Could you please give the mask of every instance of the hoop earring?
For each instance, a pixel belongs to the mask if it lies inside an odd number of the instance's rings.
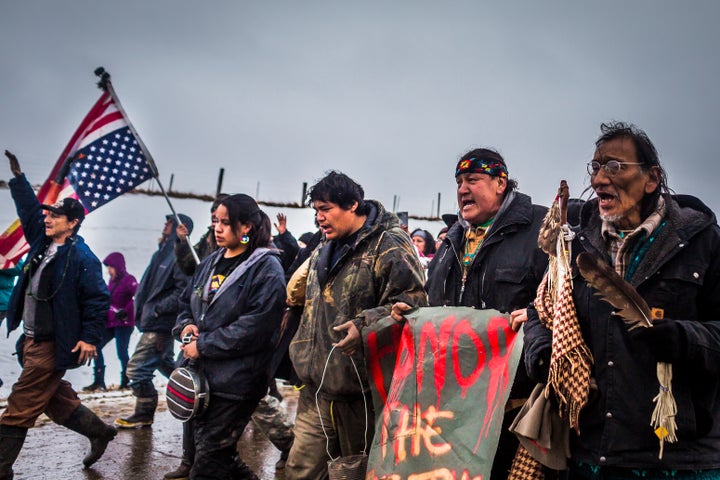
[[[248,244],[250,240],[250,239],[248,235],[243,235],[240,240],[240,243],[243,244]]]

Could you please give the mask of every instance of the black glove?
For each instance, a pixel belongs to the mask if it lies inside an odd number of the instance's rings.
[[[122,309],[119,309],[115,314],[115,319],[118,321],[123,322],[128,319],[128,314],[126,310]]]
[[[644,342],[659,362],[672,363],[676,362],[685,357],[687,353],[686,341],[686,337],[683,330],[676,321],[669,319],[659,319],[654,321],[652,327],[638,327],[628,332],[632,339],[639,342]]]

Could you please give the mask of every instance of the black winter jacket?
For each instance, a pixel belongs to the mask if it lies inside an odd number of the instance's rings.
[[[42,275],[38,294],[43,297],[51,296],[56,291],[47,310],[38,305],[37,314],[45,311],[52,317],[47,321],[52,324],[48,339],[36,333],[36,341],[54,340],[56,351],[56,369],[64,370],[78,367],[78,352],[70,353],[79,340],[98,346],[104,330],[110,303],[109,291],[102,277],[102,265],[81,237],[73,235],[61,246],[45,270],[50,275]],[[8,334],[19,326],[22,321],[26,288],[30,279],[29,269],[33,259],[44,252],[51,240],[45,235],[44,218],[40,203],[24,175],[13,179],[9,183],[26,240],[31,245],[26,266],[12,293],[7,315]]]
[[[178,339],[184,327],[190,324],[196,325],[200,332],[197,342],[200,358],[197,363],[208,379],[211,394],[230,399],[254,399],[262,397],[265,393],[271,372],[271,362],[285,305],[286,296],[284,274],[276,253],[266,248],[258,248],[229,275],[208,305],[206,301],[210,276],[217,262],[226,250],[221,248],[201,262],[180,301],[181,310],[172,334]]]
[[[515,191],[506,200],[485,239],[469,271],[464,291],[460,300],[462,280],[462,259],[464,244],[465,227],[460,223],[453,225],[429,266],[426,288],[431,306],[465,306],[481,309],[494,309],[504,313],[527,307],[535,298],[537,288],[549,263],[547,257],[537,246],[538,232],[547,209],[541,206],[533,205],[529,196]],[[535,383],[529,380],[523,368],[519,368],[510,398],[527,398]]]
[[[611,306],[599,298],[579,274],[574,259],[584,250],[610,262],[601,234],[601,222],[596,199],[588,202],[582,210],[580,229],[572,245],[573,296],[584,338],[594,357],[593,375],[599,389],[580,414],[580,436],[572,440],[573,459],[595,465],[674,470],[720,468],[720,232],[714,214],[698,199],[688,196],[666,197],[666,224],[645,255],[630,282],[651,307],[664,309],[664,318],[671,319],[667,331],[658,341],[662,341],[661,355],[673,365],[672,391],[677,402],[678,443],[665,443],[663,459],[658,459],[659,442],[650,425],[654,397],[658,392],[656,366],[659,359],[647,341],[630,334],[621,319],[613,315]],[[525,330],[525,361],[529,372],[542,381],[546,380],[550,349],[550,331],[540,324],[536,311],[531,308]]]
[[[298,329],[290,345],[290,356],[299,378],[315,393],[326,370],[320,395],[330,400],[353,399],[368,391],[367,374],[363,350],[352,355],[362,380],[363,386],[358,384],[357,375],[349,357],[336,350],[331,357],[332,346],[344,337],[345,333],[336,331],[332,328],[351,320],[361,330],[388,315],[394,303],[401,301],[413,306],[427,306],[427,300],[422,281],[422,269],[409,237],[401,228],[397,216],[386,211],[378,201],[365,200],[371,206],[365,222],[353,244],[345,245],[337,263],[333,266],[332,261],[334,241],[328,241],[312,253],[309,267],[304,312]]]
[[[177,319],[179,298],[189,281],[190,277],[182,272],[176,261],[174,249],[177,236],[175,232],[177,225],[176,218],[170,219],[173,223],[171,233],[154,254],[142,277],[135,296],[136,320],[136,325],[141,332],[170,333]],[[191,223],[185,220],[184,215],[180,214],[181,219],[185,225]]]

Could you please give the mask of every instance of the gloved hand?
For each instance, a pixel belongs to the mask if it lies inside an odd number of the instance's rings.
[[[121,309],[115,313],[115,319],[118,321],[123,322],[127,320],[128,316],[127,310]]]
[[[677,322],[671,319],[659,319],[654,321],[652,327],[639,327],[629,331],[630,338],[636,341],[645,343],[651,352],[659,362],[673,363],[683,358],[687,354],[686,339],[684,332]]]

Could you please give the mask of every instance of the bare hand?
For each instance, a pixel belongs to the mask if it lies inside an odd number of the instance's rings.
[[[517,332],[521,328],[522,324],[526,322],[528,319],[527,313],[527,309],[519,309],[514,311],[510,315],[510,321],[512,330]]]
[[[407,317],[403,316],[414,308],[406,303],[402,302],[397,302],[391,306],[391,317],[396,321],[400,323],[407,322]]]
[[[352,321],[348,321],[332,329],[339,332],[342,331],[347,331],[347,335],[339,342],[332,345],[343,351],[342,352],[346,355],[353,355],[361,344],[361,337],[358,329]]]
[[[96,348],[94,345],[87,343],[83,341],[78,341],[74,348],[70,351],[73,353],[80,351],[78,361],[79,365],[87,364],[89,366],[94,358],[97,356]]]
[[[182,344],[180,348],[183,352],[183,357],[196,360],[200,357],[199,352],[197,348],[197,344],[196,340],[194,340],[187,344]]]
[[[177,236],[181,242],[185,242],[187,237],[189,234],[189,232],[187,228],[184,224],[180,223],[176,228],[176,232]]]
[[[284,234],[287,230],[287,217],[283,214],[278,212],[277,217],[278,223],[275,223],[274,225],[280,235]]]
[[[183,329],[180,336],[181,340],[186,334],[191,333],[196,338],[199,334],[199,330],[197,326],[193,324],[190,324],[183,328]]]
[[[22,176],[22,172],[18,161],[16,156],[12,153],[5,149],[5,156],[9,159],[10,169],[14,176],[18,177]]]

